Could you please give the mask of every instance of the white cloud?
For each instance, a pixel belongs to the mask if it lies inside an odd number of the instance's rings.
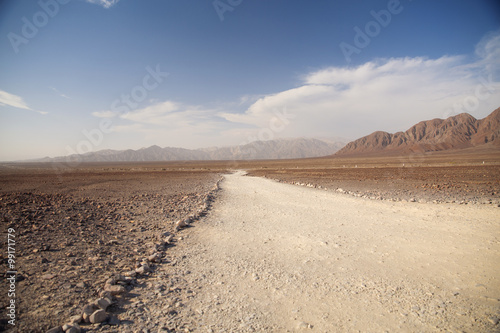
[[[121,119],[143,124],[147,124],[164,128],[179,128],[192,129],[196,127],[206,127],[213,123],[222,121],[221,119],[217,120],[217,110],[213,109],[208,109],[198,106],[184,105],[184,104],[171,101],[164,101],[144,108],[131,111],[120,116]]]
[[[20,96],[14,95],[9,93],[2,90],[0,90],[0,106],[9,106],[22,109],[33,111],[44,115],[48,113],[48,112],[41,111],[35,110],[29,107]]]
[[[170,101],[165,101],[144,108],[131,111],[120,116],[122,117],[120,118],[142,123],[159,124],[164,123],[171,117],[173,112],[179,110],[179,106],[177,103]]]
[[[94,4],[100,5],[105,8],[107,9],[113,6],[119,2],[121,0],[85,0],[88,2]]]
[[[193,148],[214,145],[230,145],[248,142],[262,134],[261,138],[296,137],[323,137],[340,136],[354,139],[377,130],[383,130],[393,132],[406,129],[419,121],[436,118],[445,118],[461,112],[467,112],[478,118],[482,118],[500,106],[500,81],[488,71],[499,67],[500,34],[493,34],[477,45],[475,58],[471,60],[464,56],[444,56],[434,60],[422,57],[408,58],[377,59],[357,67],[328,67],[308,73],[303,76],[301,84],[297,87],[265,96],[244,96],[231,103],[221,103],[214,107],[195,106],[169,100],[158,102],[143,108],[120,114],[112,111],[94,112],[93,116],[114,118],[114,131],[123,135],[137,134],[151,144],[167,145]],[[284,112],[289,115],[285,122],[276,122],[276,114]]]
[[[477,45],[475,51],[480,60],[477,62],[476,66],[480,67],[484,72],[494,74],[498,78],[500,70],[500,31],[495,31],[497,32],[492,32],[481,39],[481,40]]]
[[[5,106],[3,105],[8,105],[14,107],[29,110],[31,110],[23,100],[20,96],[14,95],[4,91],[0,90],[0,105]]]
[[[276,111],[286,108],[288,112],[296,116],[282,134],[290,136],[321,136],[334,135],[354,137],[368,134],[376,130],[398,131],[405,130],[418,121],[440,117],[443,118],[466,111],[479,119],[500,106],[500,82],[490,75],[491,71],[499,68],[500,50],[500,34],[495,34],[480,42],[476,49],[477,59],[467,62],[465,56],[444,56],[438,59],[412,58],[377,59],[357,67],[329,67],[309,73],[303,77],[303,83],[298,87],[263,97],[256,101],[243,113],[220,113],[229,122],[265,127]]]
[[[219,117],[217,110],[184,104],[167,100],[139,109],[134,110],[120,115],[111,111],[93,112],[93,116],[112,118],[112,132],[126,140],[133,140],[130,138],[138,138],[143,146],[157,144],[163,146],[172,146],[190,148],[198,148],[213,145],[226,145],[236,141],[241,142],[241,136],[233,136],[232,132],[229,139],[227,132],[234,125]]]

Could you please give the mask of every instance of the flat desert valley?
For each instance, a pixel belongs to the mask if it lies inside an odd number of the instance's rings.
[[[3,318],[0,328],[16,332],[62,332],[62,328],[96,332],[500,332],[500,155],[478,152],[464,154],[425,154],[402,157],[334,158],[264,161],[127,163],[96,163],[54,168],[52,164],[4,164],[0,166],[0,207],[4,245],[9,232],[15,236],[16,301],[16,326],[12,329]],[[2,251],[3,277],[8,279],[8,251]],[[8,313],[8,298],[2,298],[2,312]]]

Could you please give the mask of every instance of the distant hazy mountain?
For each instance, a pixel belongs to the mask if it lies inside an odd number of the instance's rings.
[[[479,120],[468,114],[464,113],[445,119],[436,119],[420,122],[409,129],[405,132],[399,132],[392,134],[382,131],[378,131],[349,143],[335,154],[335,156],[360,155],[371,154],[388,154],[437,151],[468,148],[477,146],[488,145],[500,146],[500,108],[498,108],[487,117]]]
[[[261,159],[284,159],[314,157],[324,156],[333,154],[346,144],[341,141],[333,142],[321,139],[299,138],[294,139],[281,139],[265,141],[258,141],[239,146],[206,148],[193,150],[180,148],[153,146],[136,150],[102,150],[79,155],[74,155],[51,158],[48,157],[41,159],[31,161],[35,162],[115,162],[150,161],[178,161],[207,160],[238,160]]]
[[[299,138],[295,139],[283,139],[264,141],[256,141],[245,145],[239,146],[211,149],[200,149],[210,155],[210,159],[216,160],[249,159],[278,159],[301,158],[325,156],[337,151],[345,145],[345,142],[328,142],[324,140],[305,138]]]

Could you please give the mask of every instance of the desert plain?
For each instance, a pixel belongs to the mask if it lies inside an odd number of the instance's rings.
[[[473,150],[458,154],[448,153],[356,158],[323,158],[292,160],[256,161],[97,163],[72,166],[45,164],[1,164],[0,169],[0,208],[3,244],[7,245],[7,233],[10,228],[15,236],[16,306],[15,327],[8,324],[9,297],[1,297],[2,318],[0,329],[15,332],[63,332],[61,328],[95,332],[499,332],[500,310],[500,156],[490,151]],[[103,318],[90,320],[81,312],[100,310],[92,304],[103,299],[110,302],[101,311]],[[6,280],[9,272],[7,246],[2,247],[2,277]],[[2,283],[1,295],[7,295],[9,284]]]

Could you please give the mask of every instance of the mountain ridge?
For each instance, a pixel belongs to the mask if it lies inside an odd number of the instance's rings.
[[[157,145],[137,149],[115,150],[108,149],[82,154],[74,154],[66,156],[50,157],[29,160],[29,162],[55,162],[70,163],[93,162],[129,162],[164,161],[184,161],[207,160],[239,160],[262,159],[286,159],[316,157],[330,155],[334,153],[344,146],[346,141],[329,142],[324,140],[309,138],[293,138],[289,139],[279,139],[264,141],[255,141],[244,145],[220,147],[212,147],[196,149],[190,149],[174,147],[166,147],[162,148]]]
[[[389,154],[422,153],[427,152],[469,148],[484,145],[491,145],[500,146],[500,108],[498,108],[485,118],[479,120],[467,113],[463,113],[444,119],[437,118],[429,120],[422,121],[414,125],[404,132],[400,131],[393,134],[382,131],[376,131],[366,136],[350,142],[333,155],[336,156],[347,156],[373,154]]]

